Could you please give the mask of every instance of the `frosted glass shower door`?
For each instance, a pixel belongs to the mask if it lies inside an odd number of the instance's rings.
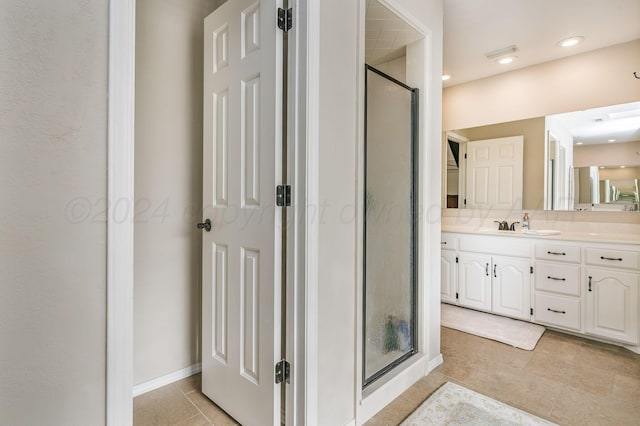
[[[367,386],[414,354],[416,349],[416,249],[417,103],[418,91],[367,65],[366,76],[365,191],[364,250],[364,300],[363,385]]]

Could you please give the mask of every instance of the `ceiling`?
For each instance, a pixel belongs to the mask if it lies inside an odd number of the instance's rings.
[[[399,57],[404,56],[406,46],[422,38],[421,34],[376,0],[367,0],[366,7],[365,48],[365,60],[367,64],[373,65],[377,65]]]
[[[631,103],[553,115],[547,117],[561,124],[574,138],[574,144],[586,145],[630,142],[640,140],[640,101]]]
[[[633,40],[640,39],[640,0],[444,0],[444,38],[443,73],[453,76],[443,83],[444,88],[459,84]],[[584,144],[605,143],[612,137],[617,143],[640,139],[640,103],[629,104],[559,115],[564,124],[579,142]],[[420,39],[421,35],[377,0],[366,0],[365,61],[373,66],[405,55],[405,46]],[[515,61],[507,65],[499,65],[495,59],[488,59],[485,54],[516,45]],[[559,46],[557,42],[572,36],[581,36],[585,39],[576,46],[565,48]],[[615,113],[626,112],[634,117],[616,118]],[[610,129],[614,123],[622,128],[614,133]]]
[[[442,84],[446,87],[537,64],[640,38],[640,0],[444,0],[444,43],[443,74],[452,74],[452,79]],[[485,53],[516,45],[519,50],[513,63],[506,65],[500,65],[486,58]],[[584,42],[569,48],[562,48],[556,43],[570,36],[584,36]]]
[[[444,38],[443,73],[453,76],[450,80],[443,83],[443,88],[482,78],[581,53],[633,40],[640,39],[640,0],[444,0]],[[405,46],[421,38],[419,33],[376,0],[366,0],[365,61],[373,66],[404,55]],[[484,54],[509,47],[517,45],[516,60],[509,65],[500,65],[494,60],[488,59]],[[584,42],[566,49],[559,46],[557,42],[571,36],[583,36]]]

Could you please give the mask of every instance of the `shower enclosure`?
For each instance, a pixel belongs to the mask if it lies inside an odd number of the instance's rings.
[[[364,234],[363,367],[363,387],[367,386],[416,353],[417,343],[416,316],[417,282],[417,193],[418,89],[412,88],[379,70],[367,65],[365,83],[365,125]]]

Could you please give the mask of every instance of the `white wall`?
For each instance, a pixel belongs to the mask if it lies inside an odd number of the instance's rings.
[[[633,72],[638,70],[640,59],[640,39],[601,49],[462,84],[446,88],[443,92],[443,128],[447,130],[472,127],[610,105],[637,101],[639,96],[638,80],[634,78]]]
[[[318,424],[342,425],[354,418],[355,377],[356,287],[356,221],[355,217],[356,189],[356,151],[358,132],[358,89],[356,85],[358,58],[358,2],[347,2],[336,0],[328,0],[320,2],[319,121],[319,179],[319,199],[321,206],[326,206],[319,217],[318,268]]]
[[[401,57],[373,66],[377,69],[398,80],[402,82],[406,82],[406,65],[407,59],[405,55]]]
[[[107,186],[107,75],[108,2],[89,2],[82,0],[3,0],[0,6],[0,200],[0,425],[99,425],[105,422],[106,228],[105,205]]]
[[[407,47],[407,85],[420,88],[420,103],[419,112],[421,121],[419,154],[421,158],[419,199],[420,217],[420,226],[424,231],[424,238],[421,242],[419,255],[420,265],[420,276],[424,283],[424,291],[421,295],[422,315],[427,326],[422,332],[423,347],[430,363],[436,362],[440,354],[440,239],[441,227],[440,222],[442,166],[442,89],[443,21],[443,0],[397,0],[398,7],[407,11],[426,31],[426,58],[416,43]],[[417,67],[412,65],[413,60],[424,61],[427,65],[422,76],[415,75]],[[419,83],[421,80],[426,82],[425,86]]]
[[[137,0],[136,21],[135,195],[136,199],[134,286],[134,385],[195,365],[200,360],[201,286],[201,232],[194,225],[199,222],[202,203],[202,143],[203,19],[215,9],[217,0]]]
[[[327,0],[320,3],[320,61],[319,114],[320,124],[319,190],[320,212],[319,218],[318,295],[318,414],[319,424],[347,424],[355,418],[356,377],[361,373],[356,368],[356,280],[358,264],[357,257],[357,225],[354,208],[358,203],[357,157],[359,113],[358,74],[365,71],[358,62],[358,24],[364,25],[359,18],[358,2]],[[427,292],[423,295],[429,327],[421,338],[426,341],[430,360],[440,354],[439,333],[439,276],[440,202],[441,117],[442,21],[442,0],[398,0],[393,3],[415,16],[417,21],[429,29],[426,80],[428,84],[421,92],[420,112],[425,143],[421,148],[426,185],[421,188],[422,225],[426,231],[427,238],[420,256],[427,280]]]
[[[640,141],[624,143],[601,144],[576,146],[574,149],[574,167],[583,167],[596,165],[601,166],[616,166],[620,165],[631,166],[636,166],[640,165]]]

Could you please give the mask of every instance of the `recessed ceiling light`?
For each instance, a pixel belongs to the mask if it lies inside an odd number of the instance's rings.
[[[502,59],[498,60],[498,63],[504,65],[509,64],[513,62],[515,57],[511,56],[506,56],[508,57],[500,58]]]
[[[609,139],[608,142],[611,143],[615,142],[617,140],[613,139]]]
[[[446,75],[442,75],[442,80],[445,81],[446,81],[451,79],[451,75],[445,74]]]
[[[583,145],[583,142],[577,142],[576,145]]]
[[[624,164],[623,166],[620,166],[620,168],[625,168]]]
[[[603,166],[598,167],[601,169],[602,169],[606,168]]]
[[[559,46],[564,47],[569,47],[574,46],[583,41],[585,37],[579,36],[574,36],[561,40],[558,44]]]

